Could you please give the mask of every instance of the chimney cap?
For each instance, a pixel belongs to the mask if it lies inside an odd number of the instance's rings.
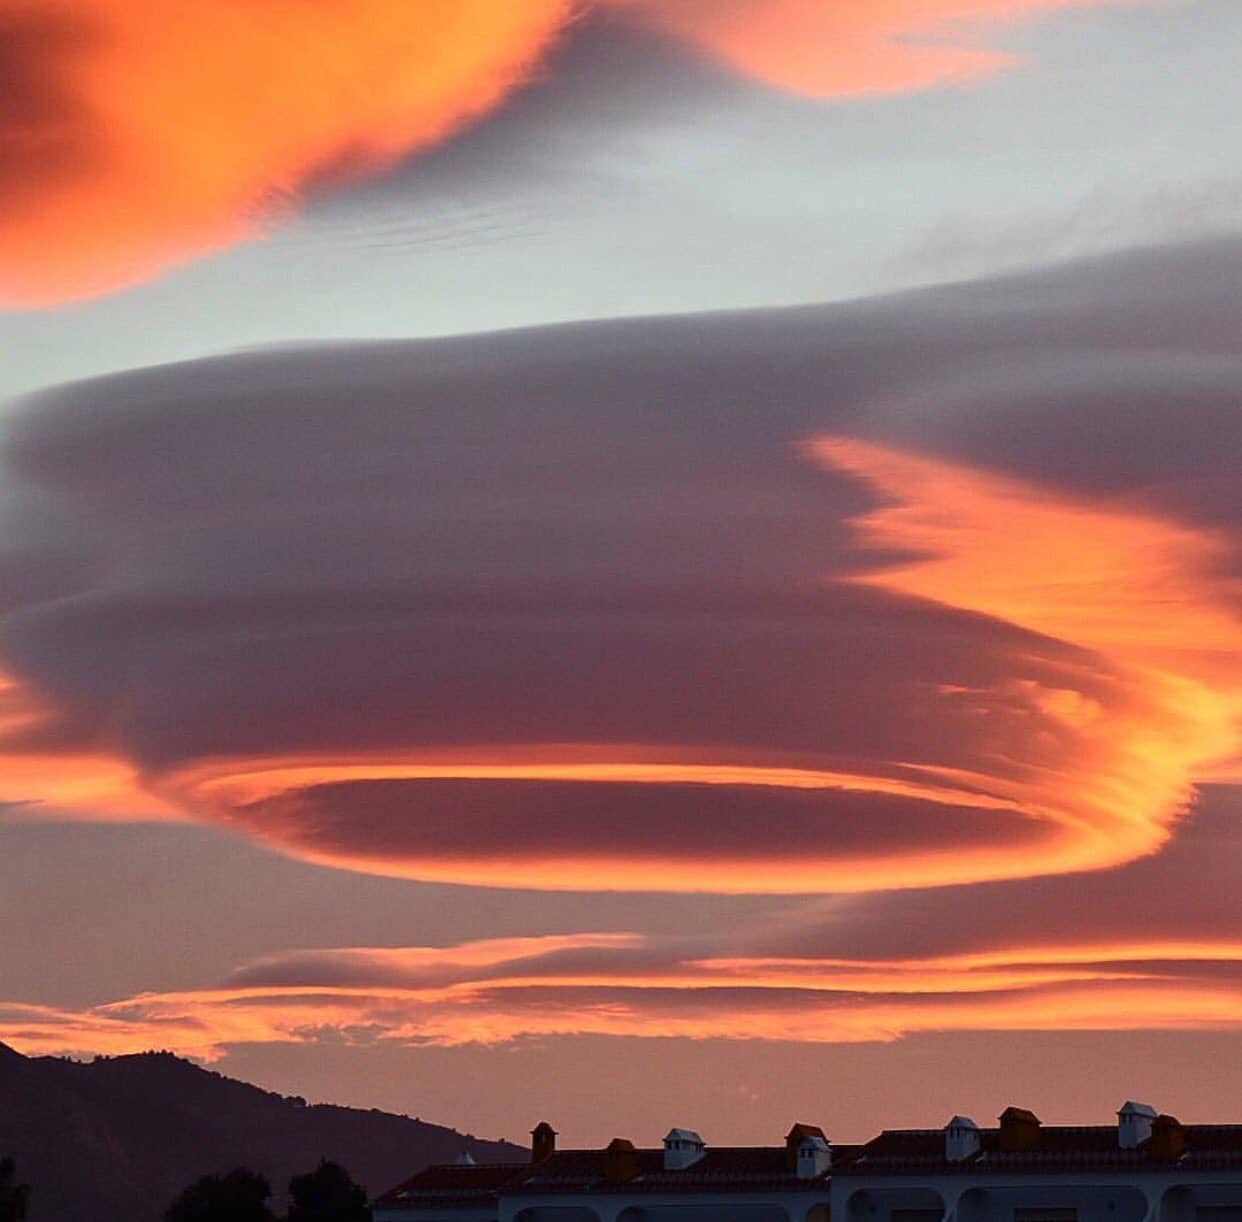
[[[1144,1144],[1147,1154],[1154,1159],[1171,1163],[1177,1163],[1185,1153],[1185,1133],[1182,1125],[1175,1117],[1160,1113],[1152,1123],[1151,1135]]]
[[[973,1119],[964,1115],[956,1114],[944,1126],[946,1130],[951,1130],[955,1129],[977,1131],[979,1127]]]
[[[541,1164],[553,1157],[556,1151],[556,1144],[557,1132],[545,1121],[540,1121],[531,1132],[531,1164]]]
[[[705,1144],[700,1134],[692,1130],[674,1127],[668,1133],[663,1140],[666,1144],[672,1141],[690,1142],[701,1146]]]
[[[1158,1114],[1154,1108],[1146,1103],[1126,1101],[1116,1114],[1120,1117],[1131,1116],[1137,1116],[1154,1120]]]
[[[1014,1106],[1008,1106],[1001,1114],[999,1119],[1002,1123],[1015,1122],[1040,1125],[1040,1120],[1032,1111]]]
[[[695,1131],[674,1126],[664,1138],[664,1148],[663,1161],[665,1171],[681,1171],[693,1165],[705,1157],[706,1151],[705,1144],[700,1134]]]
[[[817,1137],[826,1141],[827,1137],[822,1127],[798,1122],[794,1124],[786,1135],[785,1142],[799,1141],[808,1137]]]
[[[605,1149],[605,1178],[609,1184],[622,1184],[633,1180],[639,1173],[638,1153],[633,1143],[626,1138],[614,1137]]]

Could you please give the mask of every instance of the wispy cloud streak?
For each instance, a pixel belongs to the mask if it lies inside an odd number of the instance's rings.
[[[707,0],[617,0],[623,5],[632,5],[645,20],[685,38],[736,69],[782,88],[811,96],[840,98],[889,94],[947,83],[968,84],[1015,65],[1016,56],[989,47],[988,36],[998,25],[1069,8],[1088,8],[1100,3],[1133,4],[1152,0],[874,0],[862,5],[843,0],[736,0],[725,4]]]
[[[673,943],[617,934],[518,939],[450,947],[306,951],[256,962],[220,988],[136,996],[78,1012],[26,1005],[0,1005],[0,1038],[30,1052],[99,1051],[121,1053],[156,1046],[211,1059],[237,1044],[333,1041],[451,1046],[570,1034],[843,1043],[887,1041],[918,1032],[953,1030],[1227,1030],[1242,1026],[1242,942],[1158,942],[1010,948],[982,954],[904,960],[696,958]]]

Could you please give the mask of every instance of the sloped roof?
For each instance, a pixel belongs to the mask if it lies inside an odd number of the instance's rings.
[[[683,1170],[665,1170],[663,1148],[634,1149],[635,1177],[623,1183],[608,1182],[606,1149],[564,1149],[538,1164],[433,1165],[377,1199],[377,1207],[474,1207],[510,1193],[526,1195],[592,1193],[637,1194],[771,1190],[819,1190],[831,1175],[876,1175],[977,1174],[981,1172],[1164,1171],[1170,1164],[1150,1156],[1145,1143],[1136,1149],[1120,1149],[1115,1125],[1103,1126],[1042,1126],[1038,1147],[1020,1151],[1002,1151],[997,1128],[979,1130],[980,1151],[959,1163],[945,1160],[944,1129],[887,1130],[863,1145],[832,1145],[832,1170],[812,1179],[800,1179],[788,1165],[786,1147],[708,1147],[697,1161]],[[1186,1150],[1175,1165],[1182,1170],[1242,1170],[1242,1125],[1188,1125],[1183,1128]]]
[[[529,1195],[607,1192],[614,1193],[719,1192],[774,1189],[791,1191],[821,1189],[828,1173],[812,1179],[801,1179],[788,1166],[785,1146],[764,1147],[708,1147],[701,1158],[684,1170],[665,1170],[663,1148],[634,1149],[635,1177],[622,1183],[610,1183],[606,1177],[608,1151],[599,1149],[563,1149],[538,1164],[465,1166],[459,1164],[430,1167],[376,1199],[377,1208],[474,1206],[496,1198],[500,1193]],[[854,1157],[860,1146],[835,1146],[833,1157]]]
[[[785,1147],[707,1147],[702,1156],[686,1169],[665,1170],[663,1149],[636,1149],[637,1175],[623,1183],[608,1183],[605,1177],[606,1153],[598,1150],[560,1150],[543,1163],[530,1167],[527,1175],[506,1190],[531,1195],[546,1193],[593,1191],[621,1193],[718,1192],[753,1189],[759,1187],[794,1190],[815,1188],[827,1177],[827,1173],[813,1179],[801,1179],[788,1167]],[[840,1153],[851,1157],[859,1147],[833,1147],[834,1158]]]
[[[526,1164],[470,1164],[457,1163],[430,1166],[377,1198],[375,1205],[382,1208],[405,1207],[417,1205],[447,1207],[482,1203],[495,1198],[500,1189],[515,1182],[531,1168]]]
[[[1136,1149],[1120,1149],[1116,1126],[1042,1126],[1036,1148],[1009,1152],[1000,1149],[998,1128],[979,1130],[980,1150],[976,1155],[953,1163],[945,1159],[944,1130],[887,1130],[861,1147],[856,1157],[847,1160],[834,1148],[834,1173],[845,1175],[910,1174],[976,1174],[983,1169],[1018,1172],[1041,1171],[1058,1172],[1083,1169],[1153,1171],[1168,1169],[1169,1163],[1151,1157],[1145,1143]],[[1181,1169],[1242,1168],[1242,1125],[1209,1126],[1189,1125],[1183,1127],[1187,1152],[1175,1164]]]

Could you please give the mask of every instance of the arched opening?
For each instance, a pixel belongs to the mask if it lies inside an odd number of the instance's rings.
[[[1085,1183],[1074,1185],[1057,1185],[1033,1182],[1019,1186],[973,1188],[964,1193],[958,1202],[955,1222],[986,1222],[990,1219],[1007,1219],[1011,1222],[1145,1222],[1148,1209],[1147,1197],[1141,1189],[1119,1185]]]
[[[726,1201],[719,1203],[629,1206],[618,1214],[616,1222],[801,1222],[791,1218],[785,1209],[776,1205]]]
[[[933,1189],[915,1186],[886,1189],[860,1190],[851,1195],[846,1205],[847,1222],[943,1222],[946,1207],[943,1197]]]
[[[521,1209],[514,1216],[513,1222],[604,1222],[596,1211],[586,1206],[573,1205],[555,1206],[539,1205]]]

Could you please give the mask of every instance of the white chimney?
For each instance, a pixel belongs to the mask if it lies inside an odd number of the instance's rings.
[[[664,1170],[680,1170],[690,1167],[703,1157],[705,1150],[705,1144],[702,1138],[697,1132],[688,1129],[672,1128],[664,1139]]]
[[[809,1180],[817,1178],[831,1169],[831,1150],[828,1142],[821,1136],[809,1135],[803,1138],[798,1148],[797,1167],[798,1179]]]
[[[960,1162],[972,1158],[979,1153],[981,1147],[978,1125],[969,1117],[955,1115],[945,1127],[945,1159],[949,1162]]]
[[[1157,1112],[1149,1105],[1128,1100],[1118,1112],[1118,1138],[1119,1148],[1129,1150],[1136,1149],[1151,1136],[1153,1122],[1157,1117]]]

